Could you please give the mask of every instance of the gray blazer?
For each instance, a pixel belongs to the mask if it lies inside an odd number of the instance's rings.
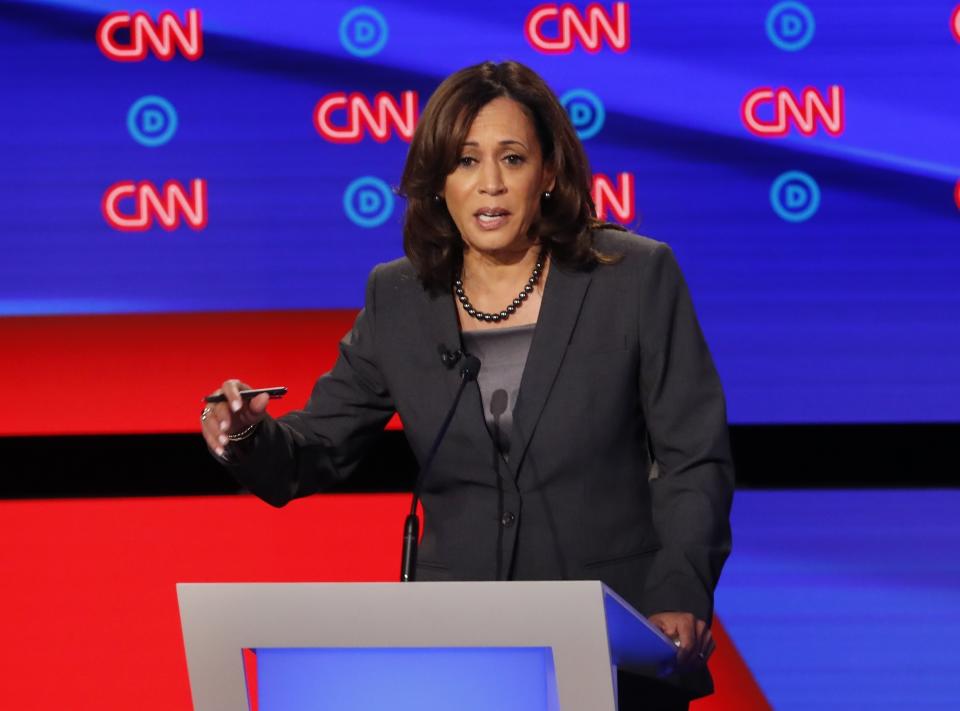
[[[515,409],[509,465],[499,458],[485,423],[478,384],[469,384],[423,489],[424,529],[417,569],[417,580],[602,579],[645,615],[668,610],[688,611],[709,623],[713,610],[713,592],[731,545],[729,514],[734,484],[723,391],[681,273],[668,245],[624,232],[602,229],[593,235],[601,252],[624,255],[619,263],[577,272],[551,266]],[[453,295],[431,296],[423,289],[407,259],[377,266],[368,279],[365,306],[341,344],[336,366],[317,381],[305,409],[264,421],[259,432],[235,452],[231,470],[252,492],[276,506],[320,490],[351,473],[365,451],[396,409],[415,456],[422,463],[456,391],[460,371],[443,366],[438,350],[461,347]]]

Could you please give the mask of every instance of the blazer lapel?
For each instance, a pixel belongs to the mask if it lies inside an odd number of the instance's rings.
[[[438,423],[452,403],[460,383],[460,373],[463,362],[459,360],[451,369],[441,365],[441,350],[456,351],[462,348],[456,305],[452,294],[435,295],[425,295],[420,321],[424,334],[431,348],[436,350],[437,375],[444,383],[447,397],[442,403],[438,403]],[[450,429],[456,428],[458,423],[462,423],[460,433],[475,446],[482,459],[493,459],[495,452],[494,443],[485,423],[482,399],[478,385],[475,380],[465,387],[456,415]],[[498,469],[507,482],[514,482],[501,465]],[[431,433],[431,441],[437,433]]]
[[[443,350],[453,352],[461,348],[459,326],[452,296],[448,294],[433,295],[424,294],[423,312],[419,320],[431,349],[436,350],[437,375],[444,382],[449,393],[449,404],[451,404],[459,384],[460,367],[446,368],[441,363],[441,354]]]
[[[553,263],[547,278],[537,323],[522,377],[518,398],[514,411],[509,462],[509,467],[515,481],[536,426],[556,378],[579,315],[583,300],[589,286],[592,276],[590,272],[565,271]]]

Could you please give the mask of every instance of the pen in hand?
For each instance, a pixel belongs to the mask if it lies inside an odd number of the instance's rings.
[[[260,394],[267,393],[271,399],[283,398],[287,391],[286,387],[281,386],[279,387],[273,387],[257,389],[240,390],[239,394],[243,400],[249,400]],[[208,395],[202,400],[207,403],[212,403],[225,402],[227,398],[223,393],[212,395]]]

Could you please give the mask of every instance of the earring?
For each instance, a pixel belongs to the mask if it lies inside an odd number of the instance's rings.
[[[548,190],[547,192],[544,192],[543,197],[548,200],[551,198],[551,194]]]
[[[440,195],[435,193],[433,197],[434,201],[438,203],[441,201],[441,197]]]

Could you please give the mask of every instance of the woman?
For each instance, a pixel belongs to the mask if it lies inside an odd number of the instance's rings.
[[[540,77],[519,63],[473,65],[448,77],[429,100],[413,138],[400,188],[408,202],[403,236],[406,258],[374,268],[368,281],[365,308],[342,341],[336,366],[318,380],[306,408],[274,419],[266,415],[267,395],[243,403],[237,393],[247,385],[230,379],[221,386],[228,400],[205,410],[202,430],[210,448],[251,491],[277,507],[349,475],[370,442],[396,410],[421,464],[458,385],[457,370],[446,366],[459,350],[478,355],[483,363],[477,385],[468,386],[422,491],[425,522],[417,569],[418,580],[497,579],[601,579],[677,641],[682,673],[664,683],[620,675],[621,709],[637,696],[647,708],[686,708],[688,699],[713,690],[705,664],[715,646],[709,630],[713,591],[730,546],[729,513],[733,483],[722,390],[679,269],[668,246],[595,220],[587,158],[564,109]]]

